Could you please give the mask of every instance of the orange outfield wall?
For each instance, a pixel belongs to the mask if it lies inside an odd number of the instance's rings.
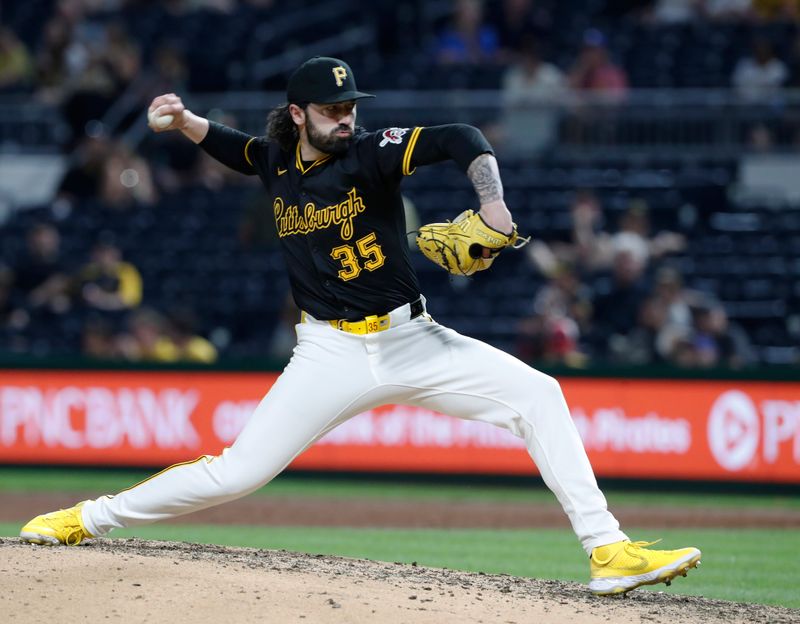
[[[58,371],[1,371],[0,376],[0,463],[37,464],[167,465],[205,454],[214,454],[231,444],[260,399],[278,376],[273,373],[218,372]],[[588,379],[568,379],[561,382],[573,416],[597,475],[611,477],[689,479],[800,483],[800,384],[796,382]],[[454,419],[424,409],[401,406],[385,406],[360,415],[337,428],[294,461],[292,467],[319,470],[528,474],[536,471],[520,440],[503,430],[481,423]]]

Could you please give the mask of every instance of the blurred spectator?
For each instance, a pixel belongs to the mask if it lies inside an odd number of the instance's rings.
[[[618,252],[625,251],[634,256],[637,262],[647,268],[651,261],[684,249],[686,245],[685,236],[674,232],[662,231],[652,236],[647,205],[643,200],[632,200],[627,209],[619,218],[617,232],[613,234],[605,230],[602,208],[598,199],[592,191],[584,190],[576,193],[571,207],[572,225],[572,242],[568,244],[554,243],[548,247],[540,243],[532,246],[529,252],[531,259],[540,271],[547,274],[557,261],[572,263],[587,274],[610,269]]]
[[[642,304],[639,313],[639,326],[624,339],[616,339],[613,350],[617,358],[630,363],[665,362],[686,368],[717,366],[722,365],[736,368],[750,364],[755,361],[753,350],[747,337],[741,327],[730,323],[721,304],[705,294],[685,287],[680,273],[668,267],[663,267],[656,273],[652,292]]]
[[[119,352],[123,358],[132,361],[175,362],[179,359],[179,351],[168,335],[167,330],[167,324],[163,316],[151,308],[141,308],[131,313],[127,320],[128,331],[119,337],[117,344]]]
[[[590,190],[577,190],[574,195],[570,208],[572,226],[571,231],[571,241],[567,243],[558,241],[548,244],[542,241],[534,240],[528,248],[529,257],[539,271],[548,276],[553,275],[560,263],[572,265],[581,273],[591,273],[603,266],[597,259],[595,250],[597,238],[602,235],[603,220],[602,209],[596,195]]]
[[[38,96],[51,104],[60,105],[64,116],[71,128],[74,141],[84,136],[89,122],[102,119],[116,99],[141,72],[141,54],[137,45],[118,21],[107,25],[92,19],[78,19],[85,8],[81,3],[61,2],[57,16],[51,18],[45,27],[44,43],[37,58],[40,89]]]
[[[558,101],[567,91],[566,81],[563,72],[554,65],[542,59],[540,42],[533,37],[529,36],[523,39],[521,44],[515,54],[514,62],[505,73],[503,79],[504,101],[507,105]]]
[[[701,13],[709,19],[723,21],[737,21],[747,19],[751,17],[753,12],[752,0],[703,0],[700,7]]]
[[[694,295],[685,289],[682,277],[678,271],[670,267],[661,267],[656,273],[654,280],[654,291],[650,297],[655,303],[657,307],[664,315],[664,324],[686,328],[691,326],[692,320],[690,304]]]
[[[0,352],[26,354],[30,354],[31,350],[30,340],[26,331],[30,322],[30,315],[24,310],[15,305],[12,292],[12,273],[0,264]]]
[[[590,137],[603,137],[603,140],[614,142],[618,126],[619,105],[625,98],[628,91],[628,80],[625,71],[611,60],[604,35],[596,29],[587,29],[583,37],[583,46],[568,75],[568,83],[576,97],[572,99],[571,114],[566,120],[563,134],[566,141],[571,143],[582,144]]]
[[[479,0],[454,0],[454,14],[451,22],[439,35],[436,48],[436,57],[438,62],[445,65],[456,64],[470,64],[479,65],[498,61],[500,49],[498,35],[494,27],[483,21],[483,3]]]
[[[124,358],[131,361],[184,362],[209,364],[215,362],[218,356],[216,348],[207,340],[195,333],[196,319],[194,313],[187,309],[177,309],[171,313],[168,319],[151,308],[141,308],[131,313],[127,320],[128,331],[117,339],[116,350]]]
[[[113,22],[106,27],[102,54],[107,61],[117,83],[120,89],[129,84],[139,75],[141,68],[141,51],[137,44],[126,31],[123,24],[119,22]]]
[[[578,266],[583,270],[590,273],[609,267],[611,263],[608,262],[600,241],[608,235],[602,231],[604,222],[602,207],[598,198],[592,190],[584,190],[576,193],[570,208],[572,219],[572,241]]]
[[[90,308],[107,311],[117,311],[135,308],[140,305],[142,297],[142,278],[135,266],[123,260],[121,251],[111,242],[101,241],[92,248],[92,261],[81,269],[77,277],[77,288],[81,301]]]
[[[24,310],[20,309],[14,305],[12,293],[13,276],[11,272],[2,266],[0,266],[0,329],[10,329],[21,330],[29,323],[29,316]]]
[[[504,129],[503,143],[510,150],[522,154],[534,153],[551,144],[556,137],[559,116],[557,106],[565,97],[568,91],[565,77],[557,67],[542,58],[538,41],[530,37],[525,37],[512,65],[508,69],[503,76],[502,93],[504,108]]]
[[[197,334],[196,330],[198,321],[194,312],[187,308],[175,309],[169,314],[167,332],[170,339],[176,350],[176,361],[210,364],[216,361],[218,357],[217,350],[211,342]]]
[[[647,283],[645,277],[645,264],[628,250],[620,249],[615,254],[611,276],[604,276],[594,281],[594,290],[592,328],[592,341],[600,355],[613,356],[625,350],[618,345],[627,342],[628,334],[636,327],[639,314],[639,309],[647,294]]]
[[[774,96],[781,88],[788,79],[788,71],[786,65],[774,55],[773,47],[768,39],[760,38],[754,41],[752,45],[751,56],[740,59],[733,72],[732,82],[740,97],[749,102],[758,103],[766,103],[770,96]]]
[[[31,311],[42,309],[47,312],[59,314],[65,312],[69,307],[67,292],[69,281],[68,275],[69,269],[65,265],[60,248],[60,234],[54,226],[47,224],[37,224],[28,231],[26,239],[26,249],[23,255],[14,263],[12,271],[14,292],[18,296],[20,305]]]
[[[653,292],[642,305],[640,313],[640,326],[652,342],[649,346],[654,356],[663,361],[685,367],[707,367],[721,365],[732,367],[741,367],[755,360],[748,339],[741,328],[730,323],[722,306],[705,294],[685,287],[680,273],[670,267],[662,267],[655,275]]]
[[[183,54],[177,44],[163,43],[157,47],[153,56],[153,62],[152,69],[154,73],[151,88],[153,96],[168,92],[178,93],[187,90],[189,71]]]
[[[657,298],[650,296],[643,301],[637,314],[637,324],[626,336],[618,336],[612,346],[615,357],[618,361],[630,364],[645,364],[664,361],[659,356],[656,346],[659,335],[666,325],[666,314],[664,309],[660,307]]]
[[[113,103],[125,87],[124,77],[117,74],[116,69],[105,55],[104,44],[98,41],[86,41],[76,40],[73,45],[82,45],[81,55],[86,55],[82,65],[65,85],[62,103],[62,111],[72,130],[73,136],[76,140],[85,134],[89,122],[102,119]],[[100,36],[93,34],[94,38]]]
[[[591,316],[590,292],[586,286],[581,283],[572,269],[566,265],[560,265],[554,272],[548,283],[538,291],[534,300],[531,314],[519,323],[516,349],[518,357],[526,361],[544,361],[572,366],[582,366],[587,359],[580,347],[581,335],[588,330]]]
[[[652,5],[652,18],[655,22],[665,24],[685,23],[699,16],[700,9],[704,0],[656,0]]]
[[[499,3],[492,3],[487,8],[494,11],[491,17],[491,22],[497,26],[500,45],[505,52],[517,50],[522,46],[525,39],[532,37],[541,37],[546,35],[551,31],[553,19],[550,11],[542,3],[535,0],[504,0]]]
[[[753,0],[754,9],[757,16],[762,19],[778,21],[796,21],[800,20],[800,2],[797,0]]]
[[[37,81],[40,88],[38,94],[41,99],[51,103],[60,103],[64,95],[66,86],[71,73],[70,64],[75,62],[75,57],[80,55],[68,54],[72,38],[72,25],[65,18],[56,16],[52,18],[45,24],[43,40],[36,57]]]
[[[661,351],[664,352],[665,360],[670,364],[683,368],[697,368],[701,366],[701,358],[700,353],[693,342],[691,329],[680,326],[668,326],[664,328],[660,334],[658,343]]]
[[[33,73],[33,61],[26,48],[14,32],[7,28],[0,26],[0,93],[26,90],[32,85]]]
[[[132,152],[120,142],[111,146],[109,155],[104,165],[102,178],[100,184],[100,198],[107,207],[115,209],[126,209],[136,205],[152,205],[157,201],[158,195],[152,177],[149,164],[142,158]]]
[[[606,46],[605,36],[599,30],[589,29],[584,33],[582,50],[569,72],[569,85],[578,92],[593,92],[618,95],[624,94],[628,88],[628,79],[623,69],[612,62]]]
[[[106,163],[111,153],[111,144],[107,139],[100,137],[84,137],[74,151],[70,165],[60,183],[57,193],[58,197],[72,203],[96,198],[100,192],[101,184],[105,176]]]
[[[154,185],[149,165],[123,146],[114,145],[85,123],[102,115],[124,89],[142,76],[143,90],[180,91],[189,81],[187,58],[203,66],[192,43],[198,40],[193,20],[168,19],[158,26],[144,14],[131,32],[147,32],[153,39],[137,41],[116,16],[129,9],[183,16],[195,10],[234,11],[242,5],[280,8],[273,0],[172,0],[162,3],[138,0],[50,0],[36,33],[29,23],[17,33],[0,27],[0,91],[25,88],[27,79],[49,101],[63,105],[81,142],[58,193],[74,203],[100,198],[110,206],[123,208],[158,201],[156,188],[177,191],[201,184],[214,190],[247,179],[223,167],[174,132],[159,135],[158,151],[166,163]],[[685,247],[683,236],[670,232],[651,233],[647,206],[633,203],[615,225],[616,212],[604,214],[598,197],[588,191],[575,194],[570,232],[560,219],[543,214],[537,222],[565,237],[565,243],[535,243],[528,248],[548,282],[537,294],[520,348],[552,362],[580,362],[588,339],[597,340],[597,324],[613,325],[607,319],[630,309],[636,329],[625,333],[622,321],[610,330],[622,332],[601,346],[617,357],[638,361],[658,359],[690,366],[721,364],[738,366],[756,359],[741,329],[728,319],[720,303],[704,301],[682,284],[680,274],[658,272],[638,310],[623,302],[636,299],[637,286],[646,283],[642,276],[628,289],[619,273],[642,274],[662,256]],[[581,92],[623,94],[627,87],[626,74],[611,61],[604,37],[596,30],[585,31],[583,48],[567,81],[557,67],[547,62],[537,42],[564,42],[599,9],[590,8],[578,17],[551,2],[512,0],[490,3],[467,0],[452,3],[454,20],[440,39],[441,61],[447,63],[505,63],[507,50],[520,50],[503,79],[506,146],[524,154],[547,146],[560,117],[535,108],[571,94],[569,81]],[[713,38],[683,52],[686,27],[658,30],[653,63],[668,68],[708,51],[724,62],[743,36],[760,31],[762,22],[798,19],[799,0],[610,0],[600,3],[622,51],[632,54],[651,33],[624,28],[618,18],[651,11],[662,22],[688,23],[693,35],[710,32]],[[58,249],[58,231],[44,225],[39,233],[29,233],[28,249],[10,271],[0,271],[0,322],[39,331],[42,320],[35,312],[61,311],[69,304],[64,289],[72,285]],[[775,24],[762,31],[772,38],[754,43],[752,54],[738,63],[730,81],[748,102],[761,105],[784,86],[800,87],[800,36],[782,61],[771,49],[784,50],[795,27]],[[93,261],[97,274],[82,284],[85,304],[103,310],[128,310],[141,300],[141,278],[133,267],[103,273]],[[204,361],[216,356],[214,346],[198,335],[191,320],[174,325],[159,319],[156,357]],[[760,150],[786,145],[793,129],[791,111],[777,123],[751,106],[756,123],[748,128],[751,145]],[[87,323],[82,337],[83,351],[92,358],[118,357],[113,325],[96,319]],[[255,202],[242,224],[241,237],[245,246],[276,240],[270,208]],[[275,352],[288,353],[294,343],[292,312],[287,305],[282,324],[273,336]],[[428,36],[437,9],[408,22],[423,27],[401,39],[406,46]],[[614,268],[614,277],[602,275],[594,282],[597,319],[592,320],[590,298],[574,272],[594,277]],[[716,20],[755,20],[712,30],[692,23],[700,17]],[[586,125],[596,131],[602,107],[578,109]],[[139,222],[135,213],[120,216],[130,228],[151,227],[149,210]],[[563,161],[542,165],[541,175],[557,180]],[[714,200],[683,197],[702,211]],[[73,211],[69,229],[84,225],[81,211]],[[145,318],[137,333],[153,333],[154,322]],[[78,319],[67,314],[53,324],[53,333],[64,319],[64,327]],[[20,40],[39,42],[29,52]],[[420,206],[427,209],[428,195],[419,194]],[[622,293],[620,302],[606,295],[610,292]],[[520,184],[519,196],[534,191]],[[588,168],[594,168],[594,156],[587,157]],[[564,270],[564,263],[574,263],[575,270]],[[408,230],[416,229],[407,212]],[[618,199],[630,190],[613,191]],[[551,195],[569,190],[559,187]]]
[[[702,298],[695,302],[692,308],[694,330],[693,343],[698,353],[699,363],[704,366],[723,365],[732,368],[739,368],[753,364],[756,358],[750,341],[743,329],[739,326],[730,322],[724,308],[720,303],[707,298]]]
[[[116,337],[112,326],[107,320],[98,317],[88,319],[83,327],[81,337],[81,350],[83,355],[90,358],[102,360],[108,360],[115,359],[118,355],[116,344]]]
[[[648,261],[659,259],[668,254],[684,250],[686,246],[686,238],[680,234],[668,231],[661,231],[652,235],[649,217],[649,208],[645,200],[635,199],[629,203],[628,207],[619,220],[617,233],[612,238],[612,246],[617,247],[624,246],[626,239],[639,239],[644,246]]]

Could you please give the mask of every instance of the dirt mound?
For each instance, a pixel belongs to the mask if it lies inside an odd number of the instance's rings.
[[[76,548],[31,546],[14,539],[0,539],[0,610],[4,621],[25,624],[47,621],[190,622],[194,624],[261,621],[278,622],[407,624],[561,622],[631,622],[668,623],[757,622],[786,623],[799,621],[797,610],[707,600],[668,593],[632,592],[627,598],[597,599],[579,584],[448,570],[299,553],[127,539],[96,539]]]

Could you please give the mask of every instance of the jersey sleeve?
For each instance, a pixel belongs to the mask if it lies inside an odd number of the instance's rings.
[[[253,158],[255,150],[253,144],[257,141],[257,137],[253,137],[247,134],[210,120],[208,134],[199,144],[201,148],[218,161],[230,168],[246,175],[253,175],[257,173]]]
[[[360,157],[361,164],[367,164],[366,169],[382,180],[392,180],[399,181],[405,175],[410,175],[410,161],[406,159],[412,155],[422,127],[405,128],[397,127],[393,127],[369,133],[369,139],[363,142]]]
[[[397,178],[412,175],[417,167],[453,159],[464,172],[476,157],[484,153],[494,154],[493,149],[479,129],[466,124],[447,124],[442,126],[403,128],[388,128],[374,133],[370,145],[374,152],[374,161],[381,176],[388,178]]]

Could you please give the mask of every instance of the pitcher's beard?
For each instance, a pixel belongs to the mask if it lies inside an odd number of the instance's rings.
[[[330,154],[337,155],[345,153],[349,147],[352,137],[352,133],[349,137],[327,136],[320,132],[310,119],[307,119],[306,127],[309,144],[316,149],[322,152]],[[344,126],[340,126],[333,130],[334,133],[344,129],[350,129]]]

